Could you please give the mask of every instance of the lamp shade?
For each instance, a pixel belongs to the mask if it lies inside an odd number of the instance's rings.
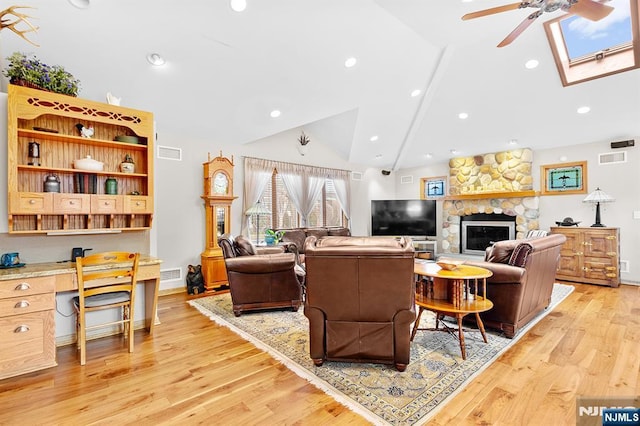
[[[271,213],[272,212],[259,201],[257,201],[253,206],[246,210],[245,215],[249,216],[252,215],[270,215]]]
[[[585,198],[584,198],[583,202],[588,203],[600,203],[611,202],[615,201],[615,199],[602,191],[599,187],[596,190],[591,193]]]

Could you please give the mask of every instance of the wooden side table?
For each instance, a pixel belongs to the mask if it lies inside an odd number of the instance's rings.
[[[415,299],[419,310],[412,332],[411,340],[413,340],[417,331],[421,316],[424,310],[430,310],[436,314],[436,323],[435,328],[427,330],[449,331],[446,327],[443,329],[439,328],[440,318],[446,315],[455,317],[458,325],[458,336],[463,360],[466,360],[466,351],[462,323],[464,316],[471,313],[475,314],[477,323],[485,344],[487,341],[484,326],[478,314],[493,308],[493,303],[485,297],[486,293],[486,279],[492,275],[491,271],[487,269],[473,266],[461,265],[450,271],[444,270],[434,263],[424,263],[417,260],[414,267],[414,273],[422,277],[428,277],[426,281],[418,280]]]

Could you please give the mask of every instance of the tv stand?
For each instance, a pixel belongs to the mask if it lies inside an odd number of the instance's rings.
[[[436,259],[437,251],[437,241],[431,240],[413,240],[413,243],[415,251],[415,257],[423,259],[434,260]]]

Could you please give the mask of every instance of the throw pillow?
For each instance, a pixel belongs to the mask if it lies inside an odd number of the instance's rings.
[[[514,240],[504,240],[494,243],[493,245],[488,251],[486,259],[487,262],[507,264],[509,261],[515,248],[520,244],[520,241]]]
[[[257,253],[255,247],[251,241],[247,237],[240,235],[236,239],[236,246],[239,256],[254,255]]]
[[[509,265],[521,267],[524,267],[526,263],[528,256],[534,248],[528,243],[521,243],[514,249],[509,261]]]

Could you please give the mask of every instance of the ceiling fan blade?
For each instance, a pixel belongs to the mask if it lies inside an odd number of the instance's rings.
[[[614,9],[613,7],[600,3],[596,1],[588,0],[578,0],[578,2],[570,6],[569,12],[580,16],[586,19],[593,21],[598,21],[604,18],[610,14]]]
[[[497,47],[504,47],[512,42],[525,30],[540,16],[542,15],[542,11],[537,11],[531,14],[514,29],[504,40],[497,45]]]
[[[505,5],[484,10],[479,11],[466,14],[462,16],[462,20],[467,20],[485,16],[503,12],[516,9],[521,8],[527,7],[528,3],[526,2],[519,2],[516,3]]]

